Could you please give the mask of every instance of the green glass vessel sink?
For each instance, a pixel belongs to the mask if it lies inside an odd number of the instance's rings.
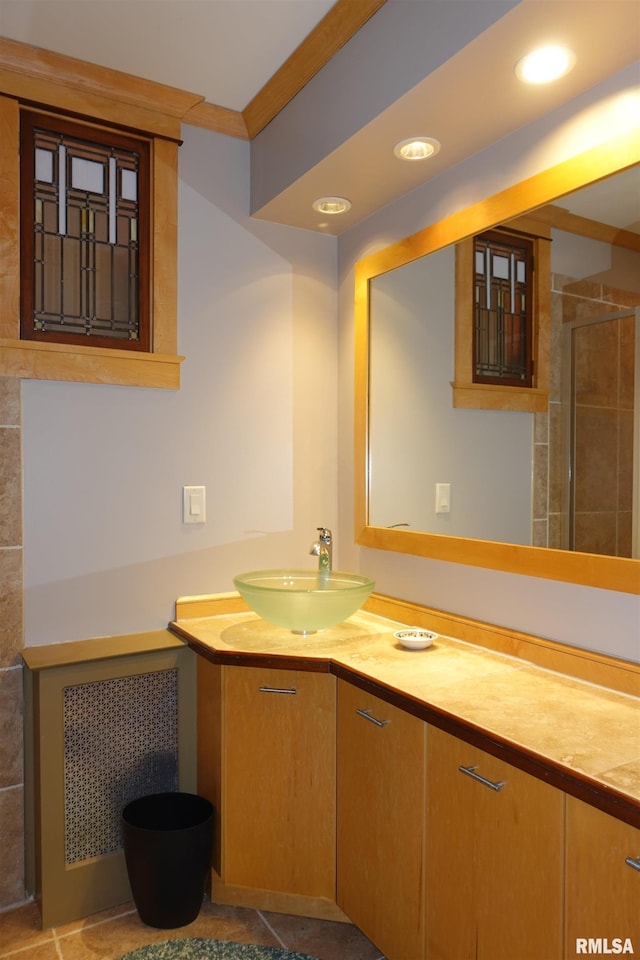
[[[374,581],[364,576],[336,571],[319,572],[314,570],[276,569],[249,572],[236,576],[233,581],[236,588],[250,608],[261,617],[271,623],[299,634],[307,634],[336,625],[349,617],[361,607],[374,588]]]

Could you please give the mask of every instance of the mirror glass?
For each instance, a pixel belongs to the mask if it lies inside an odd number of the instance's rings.
[[[481,544],[532,548],[534,569],[545,553],[557,550],[627,560],[640,554],[640,167],[635,165],[525,212],[550,226],[550,384],[548,409],[542,412],[455,408],[451,383],[455,380],[455,243],[415,257],[412,243],[405,262],[386,270],[384,253],[364,268],[367,276],[366,345],[366,408],[360,419],[364,434],[364,524],[359,543],[428,556],[457,559],[455,545],[449,558],[451,540],[474,558],[460,561],[512,570],[514,551],[491,556]],[[558,578],[601,585],[597,559],[585,576],[576,557]],[[640,574],[627,569],[622,589],[640,590]],[[639,586],[629,588],[630,576]]]
[[[636,315],[640,291],[640,168],[634,168],[558,201],[558,206],[581,218],[575,225],[596,234],[602,224],[637,235],[637,249],[554,228],[551,232],[551,388],[548,413],[454,408],[450,383],[454,377],[455,248],[451,245],[373,279],[370,288],[369,466],[370,470],[369,521],[376,526],[402,525],[425,532],[630,557],[640,555],[633,541],[633,457],[635,381],[640,375],[636,365]]]

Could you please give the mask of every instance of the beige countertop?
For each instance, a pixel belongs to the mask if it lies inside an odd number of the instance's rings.
[[[202,652],[223,663],[239,663],[265,657],[270,665],[316,669],[320,666],[363,686],[446,729],[453,721],[455,732],[483,746],[513,762],[520,752],[529,761],[521,766],[588,800],[593,792],[595,803],[614,813],[619,802],[621,818],[640,826],[640,699],[548,670],[521,659],[441,635],[430,648],[420,651],[405,650],[393,635],[403,624],[362,611],[337,626],[303,638],[267,623],[252,613],[236,613],[175,621],[171,628]]]

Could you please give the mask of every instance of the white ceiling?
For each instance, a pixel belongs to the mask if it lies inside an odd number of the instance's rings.
[[[640,58],[640,0],[521,0],[471,42],[461,42],[457,53],[430,73],[426,65],[424,79],[289,183],[255,213],[258,217],[338,234],[373,212],[494,142],[563,104]],[[334,0],[0,0],[0,35],[202,95],[209,102],[241,112],[333,5]],[[513,64],[534,45],[549,41],[567,43],[577,54],[576,68],[558,84],[542,88],[526,88],[514,77]],[[404,163],[393,157],[392,148],[397,139],[422,133],[435,136],[443,143],[439,155],[424,164]],[[311,201],[322,194],[348,196],[354,205],[348,214],[322,226],[311,209]],[[434,17],[459,0],[390,0],[389,4],[431,4]]]
[[[26,43],[201,95],[210,103],[241,111],[331,8],[335,0],[0,0],[0,36]]]

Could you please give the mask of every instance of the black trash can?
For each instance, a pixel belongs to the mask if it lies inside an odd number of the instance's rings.
[[[129,803],[122,812],[122,833],[127,870],[134,900],[141,920],[147,925],[162,929],[181,927],[195,920],[202,906],[207,876],[211,861],[214,808],[208,800],[195,794],[179,792],[169,792],[141,797]]]

